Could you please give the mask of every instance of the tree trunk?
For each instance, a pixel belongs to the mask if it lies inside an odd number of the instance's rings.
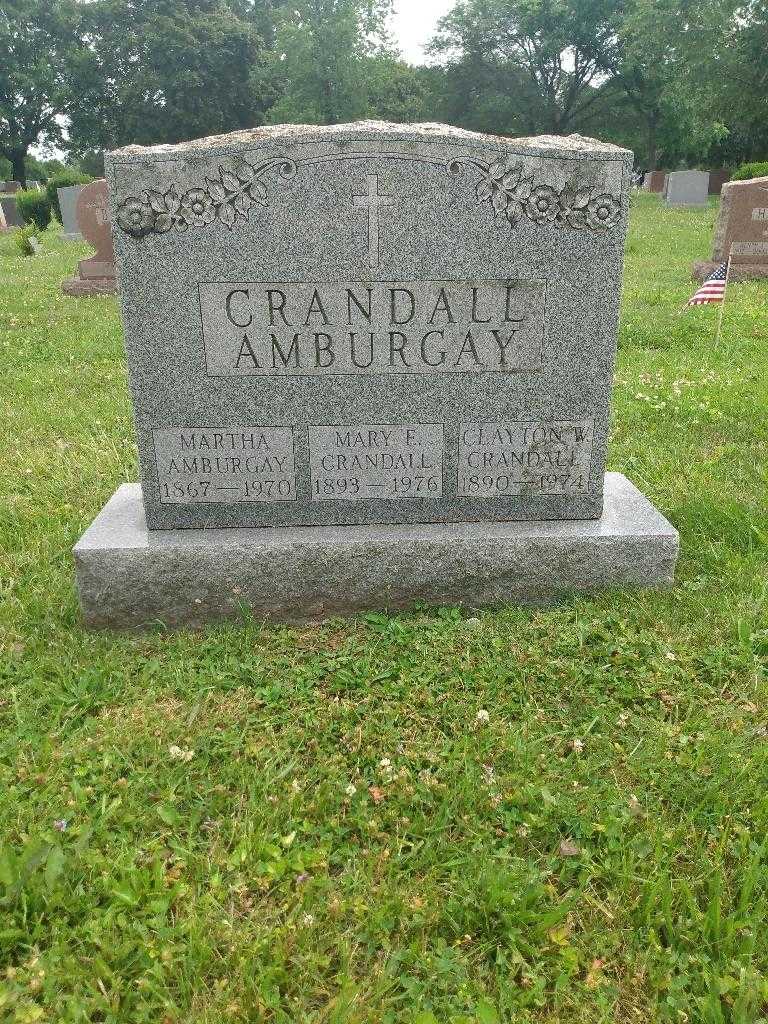
[[[655,111],[648,115],[647,126],[648,170],[653,171],[657,169],[658,149],[657,141],[658,115]]]
[[[12,179],[20,182],[23,188],[26,188],[26,172],[25,167],[26,149],[16,148],[9,153],[9,158],[12,165]]]

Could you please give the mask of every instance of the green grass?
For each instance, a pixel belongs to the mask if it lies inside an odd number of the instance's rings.
[[[713,345],[717,308],[679,312],[691,291],[689,264],[709,251],[716,206],[703,211],[668,210],[644,195],[633,204],[609,467],[626,472],[674,523],[683,537],[677,585],[666,593],[618,593],[542,611],[503,608],[470,618],[454,609],[371,616],[295,629],[246,624],[198,634],[90,635],[79,624],[70,547],[120,482],[138,477],[116,302],[65,298],[58,287],[85,249],[46,232],[41,256],[22,260],[8,237],[0,239],[0,430],[0,577],[0,1020],[14,1022],[326,1022],[330,1024],[484,1024],[495,1022],[742,1024],[768,1020],[768,765],[766,516],[768,429],[768,285],[733,285],[718,350]]]

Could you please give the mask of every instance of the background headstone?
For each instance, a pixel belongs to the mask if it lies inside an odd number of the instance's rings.
[[[58,188],[57,192],[62,216],[63,237],[69,240],[83,240],[77,221],[77,204],[78,198],[84,186],[80,185],[75,185]]]
[[[11,194],[4,195],[0,194],[0,205],[2,206],[7,229],[15,228],[24,226],[24,222],[18,209],[17,201],[15,195]]]
[[[572,587],[637,582],[638,556],[651,581],[670,581],[675,533],[628,483],[611,477],[604,519],[604,469],[632,154],[579,136],[507,140],[442,126],[363,123],[322,128],[277,126],[169,147],[130,147],[107,156],[107,172],[143,489],[128,489],[102,513],[116,527],[109,552],[102,520],[77,548],[81,598],[90,622],[118,622],[157,613],[176,622],[233,614],[232,586],[252,608],[293,615],[402,603],[417,595],[431,602],[460,587],[466,600],[486,600],[489,590],[538,599]],[[111,594],[106,578],[128,559],[146,584],[134,594]],[[457,561],[457,531],[466,538],[474,539]],[[599,538],[613,537],[610,563]],[[520,594],[509,566],[518,560]],[[659,530],[650,535],[642,507]],[[192,592],[205,587],[205,609]]]
[[[667,172],[663,170],[655,170],[649,173],[647,187],[650,192],[657,193],[662,193],[664,190],[665,181]]]
[[[709,173],[696,170],[672,171],[668,177],[666,184],[665,199],[668,206],[706,206],[709,184]]]
[[[21,182],[14,180],[7,180],[3,183],[4,187],[3,190],[7,193],[14,193],[21,190]]]
[[[107,203],[106,180],[99,179],[82,187],[77,200],[77,221],[81,234],[96,250],[95,256],[78,262],[78,277],[62,281],[62,291],[69,295],[113,294],[116,290],[114,251]]]
[[[768,277],[768,176],[749,180],[728,182],[723,185],[721,204],[715,231],[712,259],[708,261],[700,261],[694,264],[694,277],[701,280],[731,256],[730,280],[742,280]]]
[[[723,185],[731,179],[731,173],[728,169],[722,168],[710,171],[709,178],[709,187],[708,191],[710,195],[720,195]]]

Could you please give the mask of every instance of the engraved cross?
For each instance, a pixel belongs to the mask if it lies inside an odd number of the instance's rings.
[[[359,196],[353,195],[353,203],[355,207],[367,208],[368,220],[369,264],[372,269],[378,268],[380,258],[379,235],[379,207],[392,207],[395,203],[394,197],[378,194],[378,174],[367,175],[368,194]]]

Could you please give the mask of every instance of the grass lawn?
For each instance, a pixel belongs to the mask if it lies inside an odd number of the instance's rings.
[[[652,195],[633,203],[609,467],[626,472],[679,529],[683,543],[676,587],[665,593],[618,593],[539,611],[505,608],[472,616],[453,608],[334,621],[298,629],[245,624],[197,634],[90,635],[79,624],[70,547],[120,482],[138,478],[118,312],[114,299],[65,299],[58,288],[86,249],[46,232],[41,255],[22,260],[8,236],[0,238],[0,642],[0,1022],[429,1024],[687,1022],[744,1024],[768,1019],[768,636],[767,597],[768,283],[732,285],[721,346],[713,348],[717,307],[679,312],[691,292],[690,262],[709,253],[717,205],[703,211],[665,210]]]

